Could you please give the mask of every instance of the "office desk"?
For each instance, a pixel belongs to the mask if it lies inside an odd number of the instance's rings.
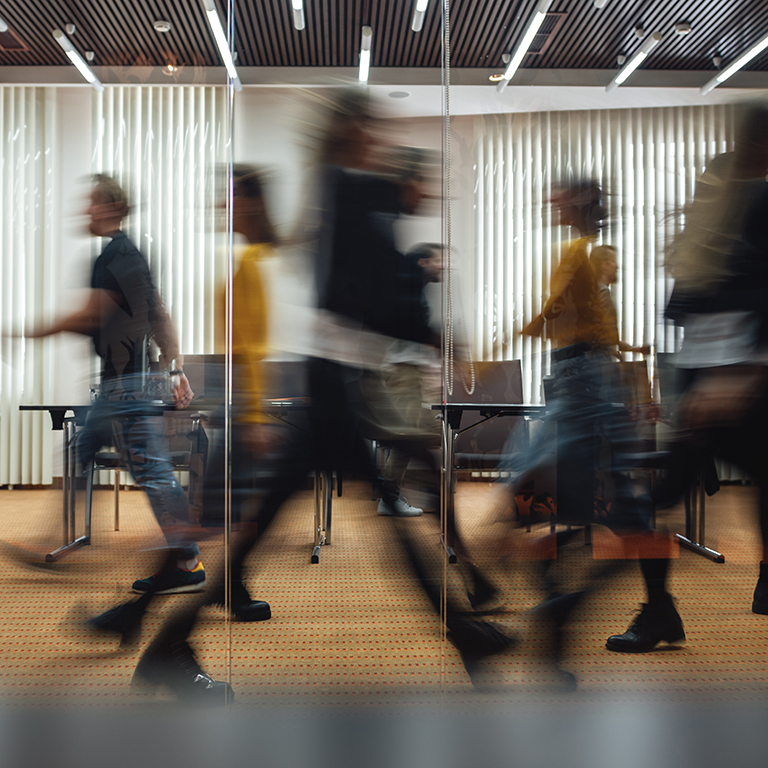
[[[76,527],[76,488],[77,474],[76,437],[77,427],[84,425],[90,408],[90,404],[58,405],[19,405],[19,411],[48,411],[51,418],[53,431],[63,431],[63,460],[62,505],[63,539],[62,546],[45,555],[46,562],[52,562],[80,547],[91,543],[91,528],[90,507],[87,507],[84,524],[84,533],[78,537]],[[151,412],[161,415],[167,410],[171,410],[172,406],[159,403],[151,407]]]
[[[458,560],[454,550],[455,538],[455,508],[454,504],[455,484],[455,442],[460,434],[492,419],[502,417],[541,416],[545,409],[545,405],[524,404],[473,403],[444,403],[440,404],[425,404],[424,407],[444,414],[443,434],[444,438],[445,466],[443,470],[441,500],[445,515],[445,530],[443,534],[443,543],[450,562],[454,563]],[[462,429],[461,422],[465,412],[477,413],[481,418]]]

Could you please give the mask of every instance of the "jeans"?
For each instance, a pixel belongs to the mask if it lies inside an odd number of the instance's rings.
[[[154,514],[162,529],[169,547],[177,551],[181,559],[190,559],[200,553],[197,544],[189,541],[186,532],[174,531],[175,526],[186,528],[189,521],[189,505],[183,489],[173,472],[171,461],[162,443],[160,432],[154,421],[158,412],[158,407],[145,400],[128,398],[114,399],[101,396],[89,411],[86,426],[77,434],[77,448],[78,460],[87,472],[97,452],[105,445],[114,446],[120,454],[122,466],[130,472],[135,481],[147,494]]]
[[[628,478],[624,470],[630,469],[622,457],[632,452],[636,442],[635,429],[625,408],[621,404],[621,390],[616,385],[616,365],[603,350],[580,349],[581,344],[553,351],[551,369],[553,376],[547,396],[546,418],[557,423],[557,522],[578,525],[599,522],[619,532],[636,533],[652,530],[653,506],[650,494]],[[551,440],[546,433],[539,433],[525,452],[506,451],[499,469],[515,472],[519,477],[527,475],[551,459]],[[594,517],[597,480],[603,446],[608,446],[610,454],[610,473],[614,490],[610,514],[599,521]],[[514,434],[507,443],[511,447],[516,439]]]

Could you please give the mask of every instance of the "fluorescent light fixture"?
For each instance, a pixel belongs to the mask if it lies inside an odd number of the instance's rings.
[[[416,0],[412,22],[412,29],[415,33],[421,31],[425,14],[430,0]]]
[[[503,79],[497,85],[497,92],[502,93],[510,79],[513,77],[528,49],[544,20],[547,12],[553,0],[540,0],[532,18],[523,36],[511,58],[504,73]]]
[[[6,22],[1,18],[0,19],[0,33],[6,32],[8,30],[8,26]]]
[[[612,81],[606,87],[606,92],[611,92],[626,81],[629,77],[640,65],[648,55],[651,50],[662,40],[663,36],[661,32],[657,31],[650,35],[641,47],[629,60],[622,68]]]
[[[103,84],[99,80],[85,61],[75,49],[68,37],[59,29],[55,29],[52,34],[67,56],[87,82],[91,84],[96,90],[100,92],[104,90]]]
[[[363,26],[362,30],[360,58],[359,73],[359,82],[368,82],[370,64],[370,52],[372,37],[372,30],[370,26]]]
[[[767,35],[728,67],[717,75],[700,89],[701,94],[705,95],[729,78],[756,57],[768,47],[768,35]]]
[[[293,11],[293,21],[295,29],[299,31],[305,29],[305,21],[303,7],[303,0],[291,0]]]
[[[242,85],[238,75],[221,20],[215,5],[214,0],[202,0],[205,11],[221,57],[236,91],[241,91]]]
[[[593,0],[593,3],[594,7],[600,9],[604,7],[608,1],[609,0]]]

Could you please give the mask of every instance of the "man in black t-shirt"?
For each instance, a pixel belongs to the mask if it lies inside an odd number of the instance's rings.
[[[99,396],[89,412],[86,425],[77,435],[78,460],[87,468],[102,445],[115,445],[121,456],[121,464],[146,493],[168,544],[168,553],[157,575],[133,583],[133,591],[142,595],[138,600],[121,605],[91,620],[92,626],[135,638],[148,603],[155,594],[201,591],[205,586],[205,573],[197,544],[189,538],[189,506],[183,489],[174,474],[172,464],[153,420],[157,407],[148,372],[148,343],[151,338],[160,349],[162,366],[171,374],[173,404],[180,409],[191,403],[193,393],[183,370],[176,330],[154,285],[148,265],[143,255],[120,229],[129,208],[125,192],[111,177],[96,175],[88,210],[90,234],[111,239],[93,266],[90,295],[84,307],[47,328],[26,335],[37,338],[65,331],[89,335],[103,364]],[[212,680],[198,665],[191,648],[185,643],[174,648],[174,668],[179,670],[175,686],[180,694],[217,698],[229,691],[229,685]]]

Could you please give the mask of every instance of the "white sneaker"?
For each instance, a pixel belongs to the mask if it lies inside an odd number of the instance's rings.
[[[383,499],[379,499],[377,511],[379,515],[386,516],[413,517],[420,516],[424,513],[422,509],[410,505],[403,497],[399,497],[394,504],[395,511],[395,515],[390,507],[385,503]]]

